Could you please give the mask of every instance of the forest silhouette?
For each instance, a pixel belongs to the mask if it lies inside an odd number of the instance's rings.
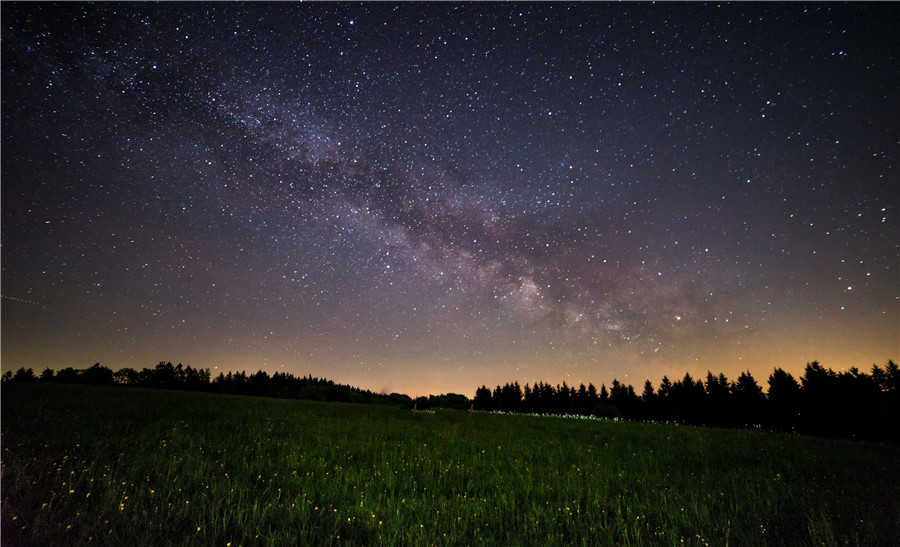
[[[311,376],[298,378],[288,373],[269,374],[261,370],[248,376],[245,371],[222,373],[213,378],[208,370],[162,361],[153,368],[112,370],[98,363],[86,369],[65,368],[57,372],[48,368],[37,376],[31,368],[5,372],[3,382],[53,382],[184,390],[282,398],[392,405],[417,410],[441,408],[650,421],[722,427],[754,428],[877,441],[900,442],[900,367],[890,359],[884,367],[874,365],[868,374],[855,368],[837,373],[815,361],[807,364],[799,380],[779,367],[769,375],[765,392],[748,370],[732,382],[723,374],[707,373],[705,380],[695,379],[688,374],[674,382],[664,376],[656,387],[647,379],[639,396],[632,386],[613,380],[609,389],[603,384],[598,391],[593,384],[573,386],[540,382],[522,387],[517,381],[490,389],[484,385],[477,389],[473,399],[454,393],[413,398],[403,394],[381,394]]]

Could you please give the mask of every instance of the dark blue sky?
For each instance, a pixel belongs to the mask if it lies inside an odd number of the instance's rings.
[[[476,387],[512,381],[631,383],[715,371],[733,377],[748,368],[763,380],[776,365],[796,373],[814,358],[835,369],[897,360],[900,319],[898,263],[898,6],[894,4],[334,4],[48,4],[3,2],[2,18],[2,369],[103,365],[140,368],[165,360],[210,369],[308,373],[374,390],[472,393]]]

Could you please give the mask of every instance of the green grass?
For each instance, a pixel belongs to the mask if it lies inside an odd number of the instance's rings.
[[[163,545],[580,545],[637,544],[681,545],[890,544],[900,536],[900,447],[775,434],[638,423],[588,421],[447,411],[428,414],[383,407],[149,390],[49,384],[3,384],[2,391],[2,527],[4,545]]]

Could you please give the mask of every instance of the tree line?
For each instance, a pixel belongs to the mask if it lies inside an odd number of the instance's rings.
[[[874,364],[869,374],[852,367],[849,371],[836,372],[814,361],[807,364],[799,380],[779,367],[768,378],[768,388],[765,392],[749,371],[741,373],[737,380],[731,381],[723,374],[707,373],[705,380],[695,379],[689,374],[674,382],[664,376],[657,387],[646,380],[639,396],[632,386],[613,380],[609,390],[602,384],[599,392],[594,385],[569,386],[564,382],[555,386],[541,382],[521,387],[518,382],[508,383],[491,390],[484,385],[475,391],[474,409],[545,414],[564,414],[725,427],[749,427],[801,432],[819,435],[875,440],[900,441],[900,367],[890,360],[884,368]]]
[[[311,376],[298,378],[288,373],[222,373],[212,377],[209,369],[197,369],[162,361],[153,368],[112,370],[98,363],[80,371],[69,367],[56,372],[48,368],[37,376],[31,368],[3,374],[2,381],[30,381],[116,385],[286,398],[394,405],[410,409],[450,408],[523,413],[575,415],[728,427],[751,427],[871,440],[900,441],[900,369],[892,360],[884,367],[874,365],[869,373],[853,368],[847,371],[836,372],[814,361],[807,364],[800,379],[777,367],[768,378],[766,392],[748,370],[732,382],[723,374],[707,373],[705,380],[695,379],[689,374],[674,382],[664,376],[657,387],[647,379],[639,395],[633,387],[614,379],[608,390],[605,384],[598,390],[593,384],[574,386],[537,382],[533,385],[511,382],[492,390],[483,385],[477,389],[473,399],[454,393],[414,398],[401,394],[381,394]]]
[[[221,373],[213,378],[209,369],[198,369],[169,362],[160,362],[153,368],[144,368],[140,371],[130,368],[123,368],[114,372],[107,367],[97,363],[86,369],[65,368],[57,372],[47,367],[39,376],[30,368],[21,368],[14,373],[7,371],[2,377],[3,381],[33,381],[111,385],[209,392],[229,394],[342,402],[407,405],[411,408],[414,402],[408,396],[400,394],[379,394],[351,386],[339,384],[327,379],[310,376],[296,377],[289,373],[275,373],[270,375],[263,370],[248,375],[245,371]]]

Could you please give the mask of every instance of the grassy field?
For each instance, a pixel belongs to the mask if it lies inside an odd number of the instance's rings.
[[[892,544],[900,535],[900,447],[758,432],[721,430],[654,424],[588,421],[461,412],[415,413],[392,408],[193,393],[69,385],[8,383],[2,386],[2,539],[4,545],[296,545],[543,545],[678,544],[711,545]]]

